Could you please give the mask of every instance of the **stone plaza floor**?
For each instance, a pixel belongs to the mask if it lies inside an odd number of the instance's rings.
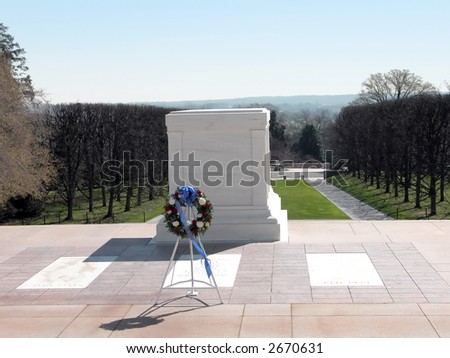
[[[154,305],[173,247],[151,242],[157,228],[155,223],[135,224],[21,226],[0,226],[0,337],[345,337],[450,337],[450,221],[289,221],[289,242],[236,244],[216,244],[204,242],[208,256],[224,259],[225,264],[217,269],[216,276],[233,275],[219,288],[225,304],[220,304],[216,289],[202,289],[196,298],[185,298],[187,288],[163,289],[158,307]],[[345,275],[353,276],[347,280],[334,277],[321,281],[320,275],[334,273],[314,272],[313,259],[339,258],[347,257],[364,258],[374,267],[376,276],[366,280],[359,266],[347,266]],[[228,272],[227,254],[238,259],[237,272]],[[188,254],[188,245],[183,242],[177,256]],[[318,274],[320,284],[311,284],[313,274]],[[50,270],[58,264],[65,274],[58,277],[58,270]]]

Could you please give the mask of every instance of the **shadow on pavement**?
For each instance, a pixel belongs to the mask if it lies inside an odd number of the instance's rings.
[[[193,306],[188,308],[184,305],[185,310],[180,308],[184,306],[169,306],[171,304],[186,297],[186,295],[165,301],[157,305],[152,306],[140,314],[136,317],[129,318],[125,318],[100,325],[100,328],[112,331],[119,331],[146,327],[156,325],[164,321],[164,317],[166,317],[192,311],[199,310],[206,307],[212,307],[198,298],[191,298],[201,304],[201,306]],[[172,307],[174,311],[157,314],[157,311],[165,307]]]

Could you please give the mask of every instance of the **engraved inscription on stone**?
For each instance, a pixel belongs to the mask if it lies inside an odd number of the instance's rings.
[[[307,254],[307,260],[311,286],[383,286],[383,283],[371,261],[367,254],[363,253],[323,253],[321,254]]]
[[[72,288],[85,288],[101,274],[117,257],[111,257],[61,257],[52,263],[35,275],[18,287],[18,289],[49,289]]]

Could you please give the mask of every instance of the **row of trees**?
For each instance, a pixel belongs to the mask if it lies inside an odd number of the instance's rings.
[[[343,108],[335,123],[336,139],[336,148],[341,156],[349,159],[349,168],[354,174],[378,188],[384,187],[386,193],[392,193],[395,197],[399,196],[399,187],[404,188],[403,201],[410,202],[410,191],[415,192],[415,207],[420,208],[423,195],[429,196],[431,203],[431,216],[436,214],[437,201],[444,201],[450,151],[450,96],[436,93],[429,93],[410,96],[398,96],[392,100],[382,100],[377,103],[354,105]]]
[[[150,198],[153,194],[153,187],[168,179],[165,161],[167,157],[167,139],[165,123],[165,115],[171,110],[157,107],[119,104],[82,104],[76,103],[52,106],[47,113],[45,121],[46,135],[44,142],[50,151],[52,165],[55,169],[56,173],[51,187],[58,191],[67,204],[68,220],[73,219],[73,206],[76,192],[80,191],[88,201],[89,212],[94,211],[94,188],[101,188],[103,205],[108,207],[106,217],[112,217],[114,200],[119,197],[125,188],[126,193],[125,212],[130,210],[132,196],[137,195],[137,205],[141,204],[144,187],[149,188]]]

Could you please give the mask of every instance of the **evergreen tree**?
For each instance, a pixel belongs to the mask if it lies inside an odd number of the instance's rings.
[[[269,131],[273,138],[278,139],[283,142],[285,141],[285,134],[286,126],[284,122],[280,117],[278,111],[275,109],[270,108],[270,118]]]
[[[0,57],[9,62],[13,76],[19,85],[22,93],[27,98],[33,100],[35,95],[30,75],[27,73],[28,69],[26,65],[25,50],[20,47],[18,43],[14,41],[14,37],[8,33],[8,28],[2,23],[0,23]]]
[[[321,160],[321,146],[319,136],[317,130],[315,126],[311,124],[306,124],[301,131],[298,141],[293,144],[292,150],[298,153],[304,157],[311,157],[318,160]]]

